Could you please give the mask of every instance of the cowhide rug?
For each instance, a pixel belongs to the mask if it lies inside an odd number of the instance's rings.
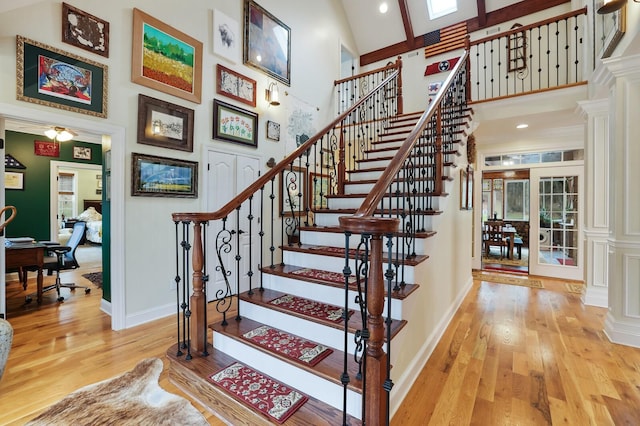
[[[70,394],[27,424],[31,426],[74,425],[195,425],[209,426],[207,420],[186,399],[163,390],[157,383],[163,368],[163,362],[157,358],[150,358],[142,361],[132,370],[117,377],[87,386]]]

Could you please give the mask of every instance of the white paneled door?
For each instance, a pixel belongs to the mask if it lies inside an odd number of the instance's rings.
[[[216,291],[226,295],[227,284],[233,294],[248,290],[250,282],[249,271],[253,272],[252,286],[256,286],[259,275],[258,271],[251,271],[250,258],[255,266],[259,253],[259,204],[253,203],[252,210],[253,221],[248,219],[250,212],[246,202],[239,211],[233,210],[226,220],[212,222],[207,229],[207,237],[206,258],[210,280],[207,286],[207,301],[216,300]],[[255,181],[260,175],[258,158],[209,150],[207,154],[208,166],[206,173],[207,185],[206,204],[208,212],[214,212],[223,207],[239,193]],[[241,233],[230,233],[239,229]]]

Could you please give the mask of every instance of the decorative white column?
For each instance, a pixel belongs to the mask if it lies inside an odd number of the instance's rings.
[[[585,194],[584,206],[585,266],[585,284],[586,288],[582,298],[583,304],[602,307],[608,307],[608,265],[609,207],[607,202],[602,202],[609,199],[609,135],[608,98],[579,102],[579,109],[585,118],[586,126],[585,157],[584,161],[585,169],[585,187],[579,191]]]
[[[640,118],[640,55],[603,60],[606,71],[596,76],[597,82],[609,88],[609,194],[609,266],[608,270],[609,310],[605,323],[605,332],[613,342],[640,347]]]

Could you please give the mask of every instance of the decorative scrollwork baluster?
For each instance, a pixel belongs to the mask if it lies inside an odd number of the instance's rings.
[[[225,288],[217,290],[215,295],[216,301],[216,310],[223,315],[222,325],[228,325],[226,315],[231,306],[232,300],[232,288],[229,279],[231,271],[227,269],[223,260],[223,254],[227,254],[231,252],[232,248],[231,242],[233,237],[236,233],[236,230],[227,230],[227,217],[222,219],[223,227],[218,233],[216,237],[216,253],[218,261],[218,265],[216,267],[216,271],[219,271],[225,282]]]

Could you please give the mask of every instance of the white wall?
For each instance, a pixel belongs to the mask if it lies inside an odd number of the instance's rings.
[[[133,2],[73,1],[69,3],[110,23],[110,58],[105,58],[61,42],[61,1],[45,0],[35,4],[30,4],[0,14],[0,77],[4,82],[0,87],[0,104],[45,111],[52,108],[16,101],[16,35],[21,35],[108,66],[108,118],[102,119],[55,109],[56,113],[125,129],[124,200],[124,246],[119,250],[125,254],[124,282],[112,285],[124,285],[127,326],[152,319],[167,312],[174,302],[174,296],[168,287],[174,275],[173,257],[174,237],[171,212],[198,211],[206,204],[201,196],[197,199],[130,197],[131,152],[136,152],[200,162],[204,146],[211,146],[230,152],[240,152],[259,155],[264,165],[270,156],[280,160],[285,154],[285,141],[273,142],[265,138],[265,120],[279,121],[284,131],[292,96],[319,107],[319,123],[325,123],[333,116],[332,95],[333,81],[340,73],[340,42],[350,46],[355,45],[342,13],[342,7],[337,0],[317,2],[306,1],[304,7],[293,7],[285,0],[264,0],[259,4],[291,28],[291,87],[280,86],[282,104],[278,107],[269,107],[264,100],[265,89],[272,78],[240,63],[232,63],[213,54],[212,42],[213,10],[218,9],[243,26],[243,2],[190,0],[187,8],[171,0],[142,0]],[[196,104],[132,83],[131,79],[132,7],[136,7],[204,43],[202,103]],[[219,96],[215,94],[215,63],[220,63],[257,81],[257,106],[255,111],[259,113],[259,150],[212,140],[212,99]],[[190,153],[136,144],[137,111],[137,97],[139,93],[194,109],[194,151]],[[200,163],[201,178],[206,164]],[[234,104],[233,99],[220,99]],[[286,90],[291,96],[284,96]]]

